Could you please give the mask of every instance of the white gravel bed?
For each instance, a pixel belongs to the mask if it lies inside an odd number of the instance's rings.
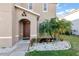
[[[40,51],[53,50],[66,50],[71,48],[71,44],[67,41],[54,41],[56,42],[46,43],[35,43],[31,48],[30,46],[30,51],[35,51],[33,50]]]

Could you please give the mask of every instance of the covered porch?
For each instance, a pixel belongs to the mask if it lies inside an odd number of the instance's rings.
[[[32,11],[17,5],[13,5],[15,6],[14,13],[15,11],[14,15],[15,13],[14,17],[17,17],[14,19],[12,19],[16,21],[13,21],[14,26],[12,27],[13,29],[13,33],[12,31],[13,35],[12,37],[13,37],[12,45],[13,43],[13,45],[20,40],[24,40],[22,39],[27,40],[31,40],[33,38],[37,38],[38,28],[38,23],[39,17],[40,15]]]

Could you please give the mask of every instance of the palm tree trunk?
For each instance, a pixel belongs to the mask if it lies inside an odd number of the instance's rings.
[[[49,31],[49,33],[51,37],[52,39],[53,37],[51,31]]]

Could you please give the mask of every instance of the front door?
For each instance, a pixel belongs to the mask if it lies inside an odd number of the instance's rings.
[[[30,37],[30,22],[28,21],[23,21],[23,35],[24,39],[29,39]]]

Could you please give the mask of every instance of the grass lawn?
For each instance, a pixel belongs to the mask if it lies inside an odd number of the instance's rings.
[[[61,50],[59,51],[36,51],[30,52],[27,54],[25,55],[30,56],[76,56],[77,51],[69,50]]]
[[[68,50],[64,50],[54,51],[35,51],[27,53],[24,55],[31,56],[78,56],[79,54],[79,36],[70,36],[72,35],[69,36],[63,35],[64,40],[69,41],[71,44],[72,48]]]

